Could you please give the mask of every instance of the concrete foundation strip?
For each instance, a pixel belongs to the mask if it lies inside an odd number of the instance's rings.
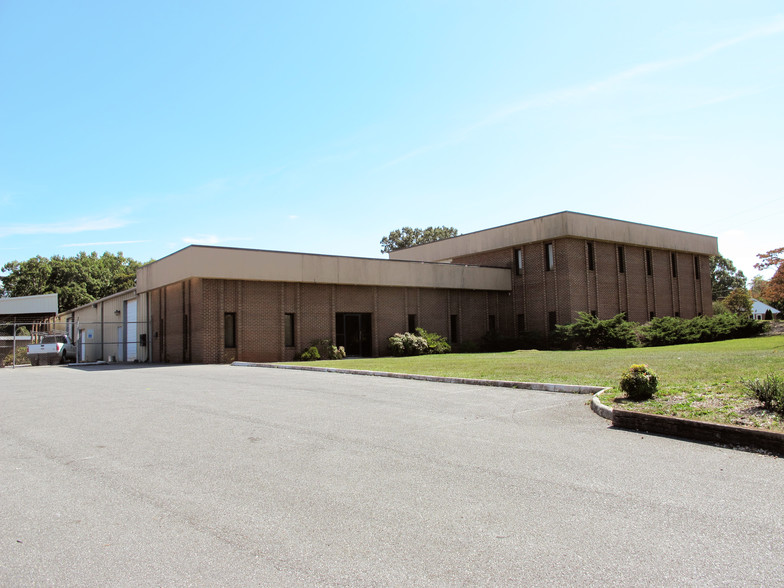
[[[326,372],[356,375],[397,378],[436,382],[500,387],[579,394],[595,394],[606,389],[601,387],[591,386],[525,382],[463,378],[457,378],[412,374],[322,367],[307,365],[295,365],[268,363],[241,362],[235,361],[230,365],[244,367],[258,367]]]
[[[232,366],[299,370],[408,379],[437,382],[500,387],[579,394],[593,394],[590,406],[595,413],[608,420],[616,427],[697,441],[766,451],[784,457],[784,433],[753,429],[731,425],[727,425],[628,411],[610,407],[602,403],[600,397],[601,393],[609,389],[604,387],[464,378],[452,378],[435,376],[323,367],[308,365],[294,365],[267,363],[241,362],[232,362]]]

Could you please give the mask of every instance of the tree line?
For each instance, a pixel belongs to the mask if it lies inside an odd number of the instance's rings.
[[[4,297],[14,297],[56,293],[60,312],[86,304],[98,299],[135,287],[136,270],[144,264],[120,253],[115,254],[107,252],[100,256],[95,251],[90,254],[81,252],[75,256],[67,257],[56,255],[49,258],[38,255],[25,261],[12,261],[5,264],[0,271],[0,294]]]

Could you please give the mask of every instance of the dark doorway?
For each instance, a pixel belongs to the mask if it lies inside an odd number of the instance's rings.
[[[345,348],[347,356],[359,356],[368,357],[372,356],[372,348],[371,313],[336,313],[336,344]]]

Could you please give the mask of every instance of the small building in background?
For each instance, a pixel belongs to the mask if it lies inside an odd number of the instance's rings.
[[[752,317],[757,320],[770,320],[778,317],[780,313],[779,310],[760,301],[752,298]]]
[[[38,340],[39,333],[48,331],[48,324],[56,316],[58,309],[58,295],[54,294],[48,294],[18,297],[0,298],[0,366],[4,364],[13,365],[17,362],[15,351]]]

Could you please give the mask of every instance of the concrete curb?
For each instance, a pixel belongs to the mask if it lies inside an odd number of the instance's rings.
[[[613,416],[613,408],[606,405],[601,402],[600,397],[601,393],[609,389],[610,388],[604,388],[594,394],[590,405],[591,409],[598,415],[608,420],[612,420]]]
[[[597,392],[592,399],[591,408],[596,414],[611,421],[614,427],[700,442],[728,446],[739,449],[747,449],[767,452],[784,457],[784,433],[755,429],[733,425],[722,424],[616,409],[603,404],[600,399],[601,392]]]
[[[452,378],[413,374],[406,374],[376,371],[357,370],[303,365],[295,365],[264,363],[242,362],[236,361],[230,365],[240,367],[256,367],[338,373],[345,374],[408,379],[435,382],[500,387],[579,394],[595,394],[606,389],[601,387],[544,383],[525,382],[463,378]]]

